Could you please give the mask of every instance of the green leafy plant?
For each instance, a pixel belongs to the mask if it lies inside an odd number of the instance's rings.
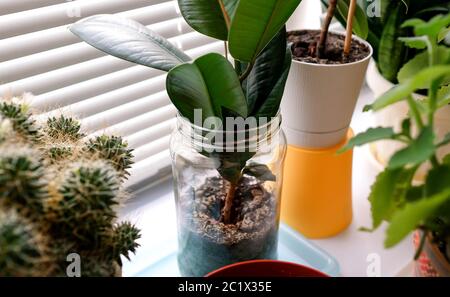
[[[130,222],[117,222],[116,208],[126,195],[122,188],[126,170],[132,163],[132,155],[126,144],[121,138],[113,136],[103,136],[83,141],[84,134],[80,133],[81,125],[76,119],[63,116],[51,118],[41,127],[37,125],[32,114],[28,112],[26,120],[22,113],[28,109],[24,104],[11,102],[1,98],[0,105],[8,111],[6,119],[0,121],[0,224],[0,276],[65,276],[68,263],[66,257],[74,252],[81,256],[81,276],[116,276],[121,263],[121,254],[129,259],[129,252],[135,252],[138,245],[136,241],[140,236],[140,231]],[[40,135],[38,142],[34,137],[25,137],[31,131],[31,135]]]
[[[178,0],[180,11],[187,23],[197,31],[208,36],[224,41],[226,57],[216,53],[208,53],[194,60],[165,39],[141,24],[115,16],[103,15],[91,17],[80,21],[71,26],[70,30],[89,44],[107,53],[126,60],[167,72],[166,88],[168,95],[180,114],[194,123],[194,110],[202,109],[202,120],[213,117],[219,118],[223,124],[227,117],[241,117],[270,118],[276,116],[279,109],[291,63],[291,52],[287,45],[284,25],[299,4],[301,0],[216,0]],[[231,223],[229,214],[234,198],[234,190],[243,174],[247,161],[254,155],[251,153],[204,153],[206,156],[217,159],[220,165],[218,171],[231,185],[223,211],[222,221],[227,224]],[[228,51],[235,60],[234,67],[228,60]]]
[[[448,1],[436,0],[419,1],[409,0],[380,0],[375,3],[371,1],[359,0],[357,12],[358,18],[357,24],[364,24],[361,26],[356,26],[364,29],[354,30],[355,34],[368,41],[372,45],[374,52],[373,57],[375,60],[382,76],[393,83],[402,82],[402,76],[400,72],[411,59],[417,59],[417,55],[421,52],[421,48],[407,46],[399,37],[413,37],[414,33],[411,27],[406,27],[402,26],[407,20],[421,19],[427,21],[437,15],[450,13],[450,5]],[[449,45],[450,41],[443,40],[448,34],[448,30],[443,30],[439,39]],[[346,25],[346,20],[340,13],[335,16],[343,25]],[[342,6],[349,0],[340,0]],[[367,31],[365,25],[368,24]]]
[[[450,155],[439,161],[436,150],[450,142],[450,133],[443,139],[436,139],[434,132],[434,114],[447,103],[449,98],[450,58],[450,48],[440,45],[441,40],[439,36],[450,24],[450,14],[434,16],[429,22],[418,19],[411,19],[403,24],[402,28],[410,28],[415,33],[414,37],[400,38],[407,46],[422,49],[418,56],[426,56],[427,65],[405,75],[401,83],[383,95],[364,109],[378,111],[399,101],[406,100],[410,108],[410,116],[402,123],[402,131],[398,133],[394,132],[393,128],[372,128],[352,139],[344,150],[378,140],[389,139],[405,143],[406,147],[395,153],[390,160],[388,166],[377,178],[372,187],[369,199],[371,204],[373,224],[371,230],[378,228],[383,221],[389,222],[385,243],[385,247],[391,247],[397,244],[413,230],[418,229],[423,231],[422,246],[427,235],[432,235],[435,240],[448,246],[450,242]],[[419,185],[413,183],[413,178],[417,170],[422,164],[427,164],[431,167],[424,183]],[[413,93],[422,88],[427,89],[428,97],[419,101],[412,98]],[[413,133],[411,127],[414,122],[418,129],[417,133]],[[435,59],[439,55],[445,57],[444,61]],[[422,245],[418,250],[417,255],[421,253]],[[417,63],[413,60],[409,63]]]

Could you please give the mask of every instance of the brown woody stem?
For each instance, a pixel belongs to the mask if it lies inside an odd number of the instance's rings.
[[[353,22],[353,18],[355,14],[357,2],[357,0],[349,0],[351,1],[347,18],[347,22],[346,35],[344,47],[344,57],[348,57],[350,53],[352,40]]]
[[[338,0],[330,0],[329,3],[326,17],[324,21],[320,35],[320,39],[317,48],[317,56],[321,59],[324,55],[326,47],[326,43],[328,35],[329,27],[330,25],[336,9],[337,3]]]
[[[236,184],[232,183],[231,183],[226,197],[225,204],[222,211],[221,221],[225,224],[231,224],[231,212],[234,201],[235,194],[237,186]]]

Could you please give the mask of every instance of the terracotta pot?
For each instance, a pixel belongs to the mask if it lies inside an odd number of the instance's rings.
[[[388,107],[378,112],[374,113],[374,126],[394,127],[396,131],[400,132],[401,128],[401,124],[404,119],[408,117],[409,109],[408,105],[406,101],[402,101]],[[395,85],[385,79],[379,72],[375,62],[371,59],[367,73],[367,84],[373,92],[376,98],[377,98],[395,86]],[[386,166],[393,154],[404,147],[404,144],[394,141],[387,140],[377,142],[371,145],[371,151],[379,163]],[[436,113],[435,120],[435,132],[438,139],[442,139],[446,134],[450,132],[450,105],[441,109]],[[420,168],[415,178],[416,181],[423,181],[430,167],[425,165]],[[446,145],[438,150],[438,157],[442,157],[450,153],[450,145]],[[412,130],[417,131],[416,125],[413,125]],[[416,95],[416,99],[422,96]]]
[[[329,277],[321,272],[305,266],[293,263],[273,260],[254,260],[250,261],[242,262],[226,266],[210,273],[205,277]]]
[[[450,262],[446,259],[445,255],[441,252],[436,244],[432,242],[431,236],[430,235],[425,242],[423,251],[418,259],[415,264],[415,272],[416,276],[423,277],[450,277]],[[420,239],[420,233],[418,230],[414,235],[414,243],[417,249]]]
[[[293,60],[282,102],[283,128],[287,137],[288,144],[304,148],[326,148],[335,146],[344,140],[347,134],[361,88],[363,84],[366,72],[373,50],[369,43],[357,37],[352,38],[356,40],[370,48],[370,54],[365,58],[359,61],[351,63],[331,65],[327,64],[314,64]],[[331,32],[340,35],[344,35],[338,32]]]

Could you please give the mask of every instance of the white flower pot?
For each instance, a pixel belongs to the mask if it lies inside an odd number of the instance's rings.
[[[327,148],[339,144],[346,137],[361,88],[363,84],[365,75],[372,53],[372,48],[368,43],[361,39],[353,37],[368,46],[370,50],[369,56],[357,62],[337,65],[328,65],[307,63],[293,60],[282,103],[283,127],[290,145],[306,148]]]
[[[409,109],[408,105],[406,101],[402,101],[373,114],[374,118],[374,126],[393,127],[398,133],[401,129],[401,124],[404,119],[408,117]],[[367,84],[373,92],[376,98],[377,98],[395,86],[381,75],[374,60],[371,60],[367,73]],[[405,146],[399,142],[387,140],[388,141],[380,141],[371,145],[371,150],[377,160],[384,166],[388,163],[393,154]],[[435,118],[435,132],[438,139],[442,139],[446,134],[450,132],[450,106],[446,106],[437,112]],[[428,170],[428,166],[424,166],[418,170],[415,180],[423,180],[425,175]],[[441,158],[450,153],[450,144],[438,150],[438,157]],[[413,124],[413,131],[417,131],[417,128]],[[420,95],[416,95],[416,98],[420,98]]]

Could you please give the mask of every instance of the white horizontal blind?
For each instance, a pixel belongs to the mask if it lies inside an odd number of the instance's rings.
[[[165,90],[165,76],[163,72],[127,62],[107,55],[82,42],[67,29],[68,25],[82,18],[97,14],[115,14],[138,21],[167,38],[193,58],[197,57],[207,52],[223,53],[223,43],[200,34],[192,30],[181,16],[176,0],[78,0],[74,1],[56,0],[0,0],[0,95],[10,94],[19,95],[24,92],[31,92],[36,96],[32,103],[42,119],[63,112],[80,118],[84,130],[96,134],[109,133],[123,136],[134,150],[135,160],[128,186],[134,188],[147,184],[151,180],[168,174],[170,162],[168,150],[169,135],[173,126],[175,110],[169,100]]]

